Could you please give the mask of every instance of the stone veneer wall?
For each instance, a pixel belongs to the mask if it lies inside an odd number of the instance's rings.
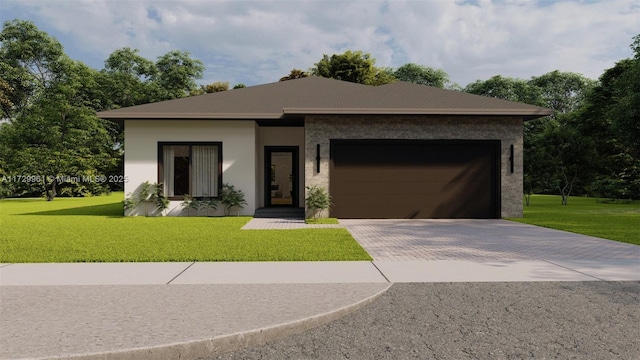
[[[316,185],[326,188],[330,193],[329,180],[330,139],[411,139],[434,140],[444,139],[459,140],[465,139],[478,140],[501,140],[501,217],[522,217],[523,213],[522,193],[523,175],[523,121],[521,117],[490,116],[414,116],[392,115],[312,115],[305,118],[305,184],[309,186]],[[320,144],[320,172],[316,173],[316,144]],[[510,147],[514,144],[514,173],[510,173]]]

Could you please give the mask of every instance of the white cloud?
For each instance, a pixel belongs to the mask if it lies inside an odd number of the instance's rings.
[[[68,52],[96,67],[114,50],[126,46],[140,49],[143,56],[152,59],[174,49],[189,51],[208,67],[203,83],[224,80],[254,84],[275,81],[293,68],[309,68],[325,54],[334,54],[348,49],[368,51],[377,59],[377,65],[397,67],[408,61],[443,69],[461,85],[498,74],[526,78],[557,69],[578,72],[594,78],[617,61],[632,54],[628,47],[640,24],[640,4],[633,0],[571,1],[558,2],[544,1],[410,1],[396,0],[384,2],[362,1],[165,1],[140,0],[125,2],[104,0],[32,1],[9,1],[2,3],[2,20],[18,17],[31,20],[60,39]]]

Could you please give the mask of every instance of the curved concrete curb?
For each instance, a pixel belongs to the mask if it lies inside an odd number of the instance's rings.
[[[268,327],[219,336],[214,338],[150,347],[137,348],[100,353],[75,355],[58,357],[41,358],[41,360],[48,359],[99,360],[131,360],[135,359],[168,360],[176,359],[187,360],[217,355],[250,346],[258,346],[275,339],[295,334],[327,323],[340,318],[362,308],[372,302],[388,290],[392,284],[377,293],[355,303],[327,312],[301,319]]]

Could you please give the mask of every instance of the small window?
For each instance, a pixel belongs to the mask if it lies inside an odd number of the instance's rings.
[[[164,195],[171,199],[180,199],[188,194],[194,197],[217,197],[221,188],[222,180],[222,160],[221,143],[159,143],[159,182],[163,184]]]

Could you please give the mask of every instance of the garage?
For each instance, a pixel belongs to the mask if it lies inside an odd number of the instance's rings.
[[[330,190],[333,204],[329,216],[340,218],[500,218],[500,140],[341,140],[335,139],[330,141]]]

